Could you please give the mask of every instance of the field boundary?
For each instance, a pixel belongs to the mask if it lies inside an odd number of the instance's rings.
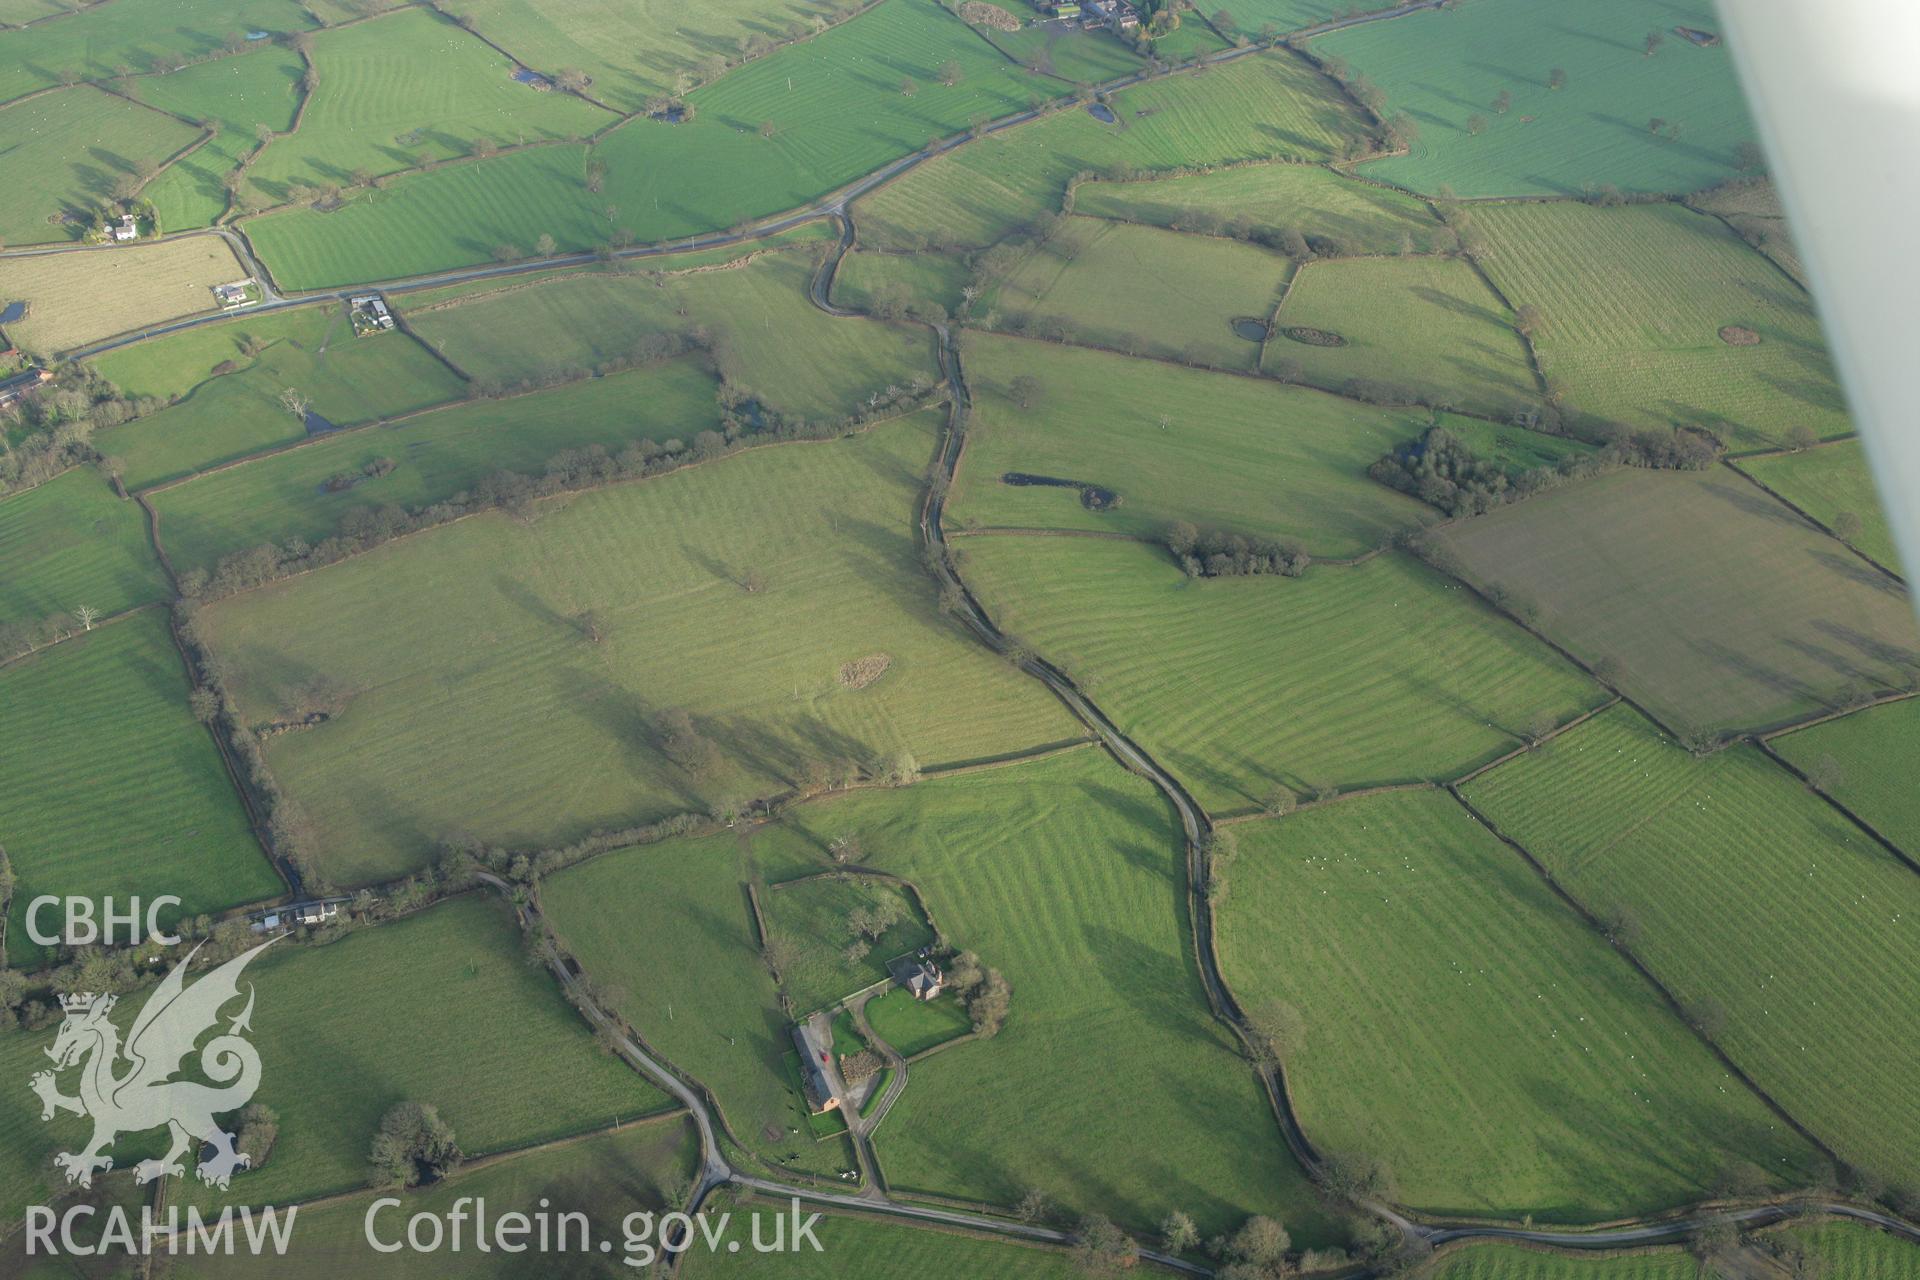
[[[1904,588],[1908,585],[1904,577],[1840,537],[1824,522],[1739,465],[1739,461],[1752,457],[1769,457],[1791,456],[1798,451],[1787,450],[1744,456],[1738,460],[1728,457],[1720,459],[1723,465],[1799,516],[1871,567]],[[1858,439],[1858,436],[1848,436],[1821,444],[1839,444]]]

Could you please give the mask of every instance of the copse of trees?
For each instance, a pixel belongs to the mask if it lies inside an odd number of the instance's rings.
[[[90,443],[93,433],[158,411],[166,402],[152,397],[125,398],[89,365],[69,365],[58,369],[52,381],[24,398],[13,411],[0,412],[0,426],[16,415],[26,429],[10,447],[0,451],[0,495],[36,485],[76,465],[89,462],[111,465]]]
[[[1162,539],[1169,552],[1187,575],[1194,578],[1260,575],[1299,576],[1311,563],[1311,557],[1298,545],[1287,541],[1255,537],[1212,529],[1203,530],[1186,521],[1173,521],[1165,531]]]
[[[396,1104],[386,1112],[372,1141],[369,1157],[375,1186],[407,1188],[437,1181],[458,1167],[463,1157],[450,1126],[431,1104],[410,1101]]]

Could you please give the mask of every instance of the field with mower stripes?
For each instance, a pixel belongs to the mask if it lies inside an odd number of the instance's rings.
[[[136,504],[118,499],[103,476],[84,466],[0,501],[0,624],[36,621],[86,605],[104,615],[169,596],[170,590],[148,541],[145,519]],[[11,651],[0,651],[0,660],[14,656]]]
[[[1716,220],[1670,203],[1601,209],[1574,202],[1474,206],[1470,222],[1486,239],[1485,269],[1514,305],[1539,307],[1543,317],[1533,341],[1545,374],[1564,386],[1565,404],[1575,425],[1591,432],[1608,423],[1664,431],[1678,424],[1728,432],[1735,451],[1778,445],[1796,425],[1828,437],[1851,429],[1811,301],[1801,288]],[[1759,335],[1758,345],[1731,346],[1719,336],[1723,326],[1741,326]]]
[[[1465,592],[1400,552],[1351,568],[1315,566],[1303,578],[1188,579],[1163,549],[1130,542],[1037,536],[984,536],[961,539],[964,575],[1001,627],[1067,671],[1127,733],[1182,779],[1202,805],[1217,812],[1252,811],[1281,789],[1297,793],[1455,776],[1520,745],[1531,725],[1562,722],[1599,703],[1603,695],[1585,676]]]
[[[7,929],[7,955],[12,964],[36,969],[43,958],[25,931],[28,902],[41,895],[180,897],[179,913],[195,915],[276,896],[284,888],[261,851],[210,734],[189,714],[185,668],[169,634],[167,612],[156,609],[107,625],[0,670],[0,777],[6,778],[9,801],[0,808],[0,840],[18,877]]]
[[[1901,562],[1862,441],[1851,438],[1814,449],[1740,460],[1737,466],[1831,529],[1836,527],[1836,520],[1849,514],[1858,519],[1860,530],[1851,544],[1882,566],[1898,573]]]
[[[1729,1167],[1753,1164],[1762,1186],[1799,1186],[1813,1149],[1788,1130],[1670,1013],[1653,988],[1509,849],[1443,790],[1370,796],[1232,828],[1239,847],[1216,897],[1222,970],[1255,1024],[1290,1023],[1280,1046],[1299,1120],[1312,1140],[1329,1150],[1370,1155],[1392,1172],[1397,1200],[1434,1212],[1509,1217],[1520,1211],[1553,1222],[1604,1220],[1706,1198]]]
[[[812,766],[877,768],[907,751],[923,766],[993,756],[1075,736],[1074,724],[1057,704],[946,621],[920,563],[912,523],[939,416],[934,410],[840,441],[764,447],[660,477],[536,504],[524,517],[492,512],[396,541],[345,563],[213,605],[203,615],[209,643],[232,663],[232,685],[248,717],[266,721],[306,704],[318,679],[345,704],[327,724],[271,739],[266,752],[278,776],[314,821],[324,869],[341,884],[383,879],[431,861],[437,842],[456,830],[519,847],[567,842],[593,829],[732,805],[790,789]],[[892,662],[868,687],[849,687],[838,676],[843,665],[882,652]],[[975,710],[958,720],[949,711],[956,695]],[[674,728],[672,709],[687,711],[692,727]],[[712,647],[718,635],[730,637],[724,659]]]
[[[153,203],[161,226],[169,232],[212,224],[230,206],[225,178],[260,145],[256,130],[262,127],[281,133],[291,130],[300,97],[299,83],[305,66],[297,53],[276,42],[245,56],[219,59],[164,76],[143,78],[129,83],[131,92],[144,102],[191,120],[211,120],[219,124],[219,134],[192,154],[180,160],[146,187],[142,194]]]
[[[194,127],[90,85],[78,85],[0,108],[0,138],[11,174],[34,174],[34,180],[0,183],[0,241],[14,245],[76,240],[112,197],[117,183],[148,173],[201,135]],[[5,40],[19,33],[0,32],[0,68],[6,65]]]
[[[1920,858],[1920,793],[1912,784],[1920,772],[1920,699],[1910,699],[1858,712],[1774,739],[1771,746],[1910,856]]]
[[[1920,1182],[1913,1137],[1920,1132],[1920,1092],[1906,1068],[1920,1040],[1915,998],[1920,972],[1920,878],[1753,747],[1740,746],[1699,761],[1672,744],[1628,708],[1619,707],[1465,787],[1466,795],[1595,915],[1620,921],[1635,953],[1761,1088],[1848,1162],[1902,1187]]]
[[[81,79],[109,77],[124,65],[138,72],[151,71],[160,59],[204,56],[220,49],[230,32],[260,30],[275,34],[308,30],[313,21],[296,0],[116,0],[111,4],[89,5],[68,15],[21,30],[0,31],[0,103],[61,83],[66,73]]]

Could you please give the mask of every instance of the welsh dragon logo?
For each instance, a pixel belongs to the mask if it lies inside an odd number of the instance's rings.
[[[184,983],[191,953],[168,973],[135,1017],[124,1046],[110,1016],[118,1001],[111,995],[78,994],[61,998],[65,1018],[48,1053],[56,1067],[35,1073],[30,1085],[41,1101],[43,1122],[63,1111],[92,1118],[95,1126],[90,1140],[79,1153],[57,1153],[55,1161],[70,1182],[88,1188],[95,1172],[111,1170],[114,1161],[105,1152],[120,1134],[166,1127],[172,1142],[163,1158],[139,1161],[135,1173],[137,1183],[186,1172],[180,1160],[195,1139],[212,1149],[195,1170],[202,1182],[225,1190],[233,1173],[251,1163],[214,1118],[246,1105],[260,1084],[260,1055],[241,1033],[249,1031],[255,995],[249,983],[245,1008],[198,1051],[198,1072],[213,1084],[177,1078],[204,1033],[215,1026],[222,1008],[239,995],[239,974],[270,942],[227,961],[189,987]],[[78,1096],[61,1094],[55,1074],[77,1065],[81,1071]]]

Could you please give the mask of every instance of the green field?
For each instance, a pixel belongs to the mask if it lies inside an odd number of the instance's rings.
[[[1754,748],[1742,746],[1696,761],[1622,706],[1467,786],[1467,797],[1531,852],[1580,901],[1600,916],[1626,916],[1633,949],[1677,999],[1707,1023],[1721,1047],[1774,1099],[1848,1162],[1900,1186],[1918,1177],[1913,1140],[1920,1131],[1920,1096],[1908,1067],[1920,1038],[1914,975],[1920,974],[1920,879]]]
[[[308,428],[279,401],[285,390],[299,391],[311,401],[312,412],[336,426],[349,426],[408,413],[462,396],[464,383],[409,336],[393,332],[356,340],[341,306],[331,305],[253,317],[161,339],[101,358],[95,366],[110,380],[131,379],[130,395],[151,384],[193,378],[196,383],[181,402],[152,415],[97,433],[93,443],[104,454],[121,462],[127,488],[139,489],[306,437]],[[249,358],[239,344],[249,338],[265,346]],[[213,376],[214,368],[230,360],[237,366],[234,372]]]
[[[1537,306],[1544,318],[1533,340],[1545,374],[1565,387],[1565,404],[1575,423],[1592,429],[1609,422],[1664,431],[1674,425],[1733,426],[1733,448],[1750,449],[1780,442],[1790,428],[1805,425],[1824,437],[1848,432],[1850,424],[1809,297],[1718,221],[1672,204],[1603,209],[1576,203],[1534,203],[1475,207],[1471,220],[1487,239],[1486,269],[1515,306]],[[1719,337],[1722,326],[1741,326],[1759,335],[1759,345],[1732,346]]]
[[[502,244],[525,256],[543,232],[565,249],[593,249],[621,231],[644,243],[682,237],[791,209],[968,125],[1025,108],[1029,93],[1058,94],[1066,84],[1028,77],[932,0],[890,0],[814,39],[767,56],[688,96],[696,116],[680,125],[636,117],[595,143],[590,158],[605,169],[603,191],[589,191],[586,147],[555,147],[454,166],[359,194],[339,211],[277,213],[245,224],[276,277],[288,289],[408,275],[484,261]],[[963,77],[951,88],[938,82],[938,68],[948,60],[959,64]],[[684,178],[692,172],[702,179],[691,191]],[[901,91],[907,78],[917,86],[911,97]]]
[[[809,1132],[807,1110],[785,1060],[795,1051],[774,983],[762,958],[745,891],[748,847],[732,834],[616,852],[549,878],[542,886],[542,910],[569,950],[605,992],[609,1005],[663,1056],[696,1079],[714,1097],[732,1135],[764,1159],[832,1177],[854,1165],[853,1155],[843,1139],[815,1142]]]
[[[1519,608],[1534,608],[1538,628],[1588,663],[1610,660],[1620,666],[1619,685],[1681,731],[1770,725],[1805,716],[1856,690],[1903,682],[1920,652],[1920,640],[1907,599],[1897,586],[1743,479],[1722,467],[1703,472],[1619,471],[1448,527],[1440,541],[1458,555],[1472,580],[1505,590]]]
[[[1808,276],[1778,195],[1770,179],[1765,175],[1732,181],[1686,197],[1687,206],[1722,217],[1737,232],[1804,287],[1808,282]]]
[[[1887,1233],[1855,1222],[1830,1221],[1818,1226],[1798,1229],[1792,1233],[1806,1243],[1815,1256],[1825,1261],[1828,1275],[1854,1280],[1920,1280],[1920,1249]]]
[[[262,1083],[254,1099],[279,1113],[280,1136],[266,1165],[236,1177],[225,1199],[246,1204],[285,1203],[366,1185],[369,1144],[384,1111],[402,1100],[431,1103],[452,1127],[464,1154],[478,1156],[612,1125],[667,1109],[667,1098],[618,1058],[600,1052],[585,1021],[569,1007],[546,970],[526,964],[511,910],[497,898],[476,894],[317,949],[283,944],[245,971],[258,990],[253,1038],[262,1059]],[[224,1197],[190,1183],[174,1187],[176,1197],[207,1205]]]
[[[865,252],[856,250],[845,255],[838,265],[833,282],[833,300],[836,305],[857,310],[872,310],[880,302],[904,301],[922,306],[932,302],[952,313],[962,306],[962,290],[975,276],[965,257],[941,253]]]
[[[1839,515],[1849,512],[1860,520],[1860,532],[1853,540],[1853,546],[1882,565],[1898,572],[1901,562],[1862,443],[1855,438],[1815,449],[1741,460],[1737,466],[1831,529]]]
[[[1037,761],[802,807],[756,840],[754,853],[764,860],[785,841],[816,849],[840,831],[858,832],[868,865],[907,876],[920,886],[946,940],[1003,972],[1012,989],[1011,1012],[998,1035],[957,1045],[913,1066],[908,1085],[874,1140],[889,1183],[897,1194],[922,1191],[1012,1205],[1029,1186],[1042,1190],[1065,1219],[1097,1209],[1135,1230],[1151,1230],[1174,1207],[1190,1212],[1205,1234],[1230,1229],[1252,1211],[1280,1216],[1303,1244],[1325,1242],[1337,1229],[1289,1157],[1261,1089],[1224,1029],[1209,1019],[1186,928],[1183,854],[1174,815],[1147,783],[1117,769],[1103,751],[1075,751]]]
[[[1219,811],[1248,810],[1282,787],[1298,792],[1454,776],[1516,747],[1534,720],[1564,721],[1600,700],[1598,691],[1583,675],[1461,590],[1402,554],[1387,554],[1356,568],[1316,567],[1301,578],[1188,579],[1162,549],[1134,543],[1061,537],[988,536],[962,540],[966,580],[1002,628],[1072,675],[1124,731],[1182,780],[1203,806]]]
[[[376,1209],[372,1229],[382,1245],[404,1241],[408,1218],[424,1213],[445,1219],[465,1197],[484,1202],[490,1224],[512,1211],[534,1216],[545,1206],[553,1246],[538,1252],[542,1274],[578,1279],[631,1275],[625,1253],[623,1224],[631,1213],[660,1213],[671,1208],[664,1195],[689,1183],[696,1164],[697,1140],[691,1125],[682,1118],[664,1118],[463,1169],[430,1187],[390,1193],[401,1203]],[[376,1195],[370,1192],[340,1200],[301,1207],[289,1253],[274,1262],[275,1274],[297,1280],[345,1275],[402,1278],[417,1275],[423,1256],[410,1250],[382,1254],[368,1245],[367,1216]],[[528,1255],[476,1250],[467,1235],[459,1252],[446,1249],[433,1254],[433,1274],[446,1280],[508,1280],[528,1274]],[[260,1262],[249,1254],[173,1261],[171,1272],[203,1280],[259,1275]],[[578,1225],[568,1222],[567,1248],[559,1248],[562,1213],[586,1214],[589,1249],[578,1248]],[[611,1256],[597,1252],[598,1240],[614,1242]]]
[[[986,245],[1057,210],[1072,178],[1080,172],[1123,166],[1153,169],[1271,159],[1323,160],[1363,126],[1353,107],[1295,54],[1276,52],[1243,57],[1221,67],[1159,79],[1114,95],[1113,108],[1121,123],[1107,126],[1077,107],[988,137],[921,165],[857,201],[853,212],[870,244]]]
[[[876,997],[866,1005],[865,1014],[875,1033],[905,1058],[927,1051],[970,1031],[972,1027],[964,1009],[952,998],[937,998],[931,1002],[918,1000],[904,989],[896,988]]]
[[[1433,1280],[1700,1280],[1709,1275],[1691,1254],[1677,1248],[1589,1255],[1567,1254],[1499,1242],[1471,1244],[1447,1251],[1429,1273]]]
[[[11,799],[0,807],[0,840],[18,877],[7,928],[7,956],[23,968],[43,958],[24,930],[26,906],[36,896],[76,894],[123,899],[171,894],[182,900],[177,916],[210,912],[274,896],[283,888],[259,847],[210,735],[188,712],[184,666],[169,637],[167,614],[157,609],[104,626],[0,672],[0,771]]]
[[[1594,447],[1576,439],[1454,414],[1435,414],[1434,419],[1478,458],[1497,463],[1511,476],[1536,468],[1553,468],[1569,460],[1592,455]]]
[[[261,126],[283,133],[291,129],[298,104],[303,63],[296,52],[274,43],[250,56],[218,59],[165,76],[144,78],[130,83],[132,91],[143,101],[191,120],[218,122],[218,135],[150,184],[143,193],[153,203],[161,226],[169,232],[214,223],[229,207],[224,180],[259,144],[255,129]]]
[[[761,896],[770,932],[791,942],[798,958],[782,971],[782,987],[800,1014],[822,1009],[863,988],[888,978],[886,960],[931,944],[935,936],[905,892],[880,878],[851,876],[843,879],[818,878],[773,887]],[[874,942],[861,960],[849,964],[843,952],[855,936],[848,922],[851,912],[872,908],[891,909],[898,921]]]
[[[1418,433],[1426,418],[1404,410],[1377,409],[1268,381],[1200,372],[1085,349],[968,332],[963,360],[975,403],[965,457],[948,505],[962,524],[1114,531],[1157,538],[1172,519],[1297,540],[1318,556],[1349,556],[1379,545],[1392,533],[1431,518],[1426,507],[1365,477],[1370,463]],[[1074,489],[1002,483],[1006,472],[1040,474],[1111,488],[1122,497],[1118,509],[1089,511]],[[1009,393],[1021,376],[1036,379],[1040,395],[1023,410]]]
[[[114,197],[116,182],[145,175],[199,136],[191,126],[94,87],[82,84],[0,109],[0,149],[11,173],[35,175],[33,182],[9,182],[0,187],[0,241],[13,245],[75,240]],[[0,67],[9,66],[5,42],[12,33],[0,32]],[[79,220],[70,226],[65,220],[69,215]]]
[[[1755,137],[1724,43],[1700,48],[1673,33],[1675,25],[1721,30],[1708,0],[1623,0],[1599,7],[1573,0],[1480,0],[1454,9],[1350,28],[1313,41],[1319,56],[1341,58],[1385,92],[1388,113],[1405,111],[1420,129],[1410,154],[1367,164],[1364,173],[1427,193],[1447,184],[1461,195],[1578,194],[1587,184],[1612,184],[1629,191],[1690,192],[1734,175],[1736,146]],[[1680,138],[1648,131],[1654,116],[1682,126]],[[1664,42],[1650,58],[1642,43],[1650,30],[1664,34]],[[1492,103],[1502,90],[1511,94],[1511,110],[1498,113]],[[1550,71],[1565,70],[1565,88],[1549,89]],[[1468,122],[1478,114],[1487,124],[1477,137]]]
[[[1450,235],[1421,202],[1393,189],[1362,183],[1317,164],[1244,165],[1192,176],[1148,181],[1083,183],[1074,190],[1075,213],[1209,234],[1247,234],[1293,229],[1341,255],[1359,253],[1434,252],[1448,247]]]
[[[66,73],[82,79],[115,76],[123,65],[139,73],[152,70],[159,59],[197,57],[217,52],[230,33],[260,30],[278,34],[308,29],[312,21],[295,0],[115,0],[111,5],[91,5],[68,16],[23,30],[0,32],[0,102],[59,83]]]
[[[1215,907],[1222,966],[1227,982],[1257,1023],[1282,1007],[1298,1025],[1281,1049],[1297,1114],[1310,1139],[1325,1150],[1371,1155],[1392,1173],[1396,1201],[1437,1213],[1580,1222],[1651,1213],[1708,1198],[1723,1170],[1750,1162],[1762,1170],[1762,1185],[1802,1186],[1813,1150],[1775,1118],[1663,1005],[1654,989],[1558,898],[1536,873],[1443,790],[1380,795],[1235,828],[1240,852],[1225,872],[1225,901]]]
[[[1920,858],[1920,795],[1912,785],[1920,759],[1920,700],[1907,700],[1855,713],[1773,740],[1775,750],[1813,777],[1831,794],[1905,851]]]
[[[1282,294],[1292,264],[1277,252],[1233,241],[1076,217],[1044,244],[1030,251],[1013,271],[976,305],[991,325],[1055,336],[1066,335],[1070,341],[1223,369],[1252,370],[1258,362],[1261,342],[1235,332],[1235,319],[1245,319],[1263,328]]]
[[[820,1252],[770,1254],[710,1252],[698,1247],[684,1257],[681,1273],[691,1280],[894,1280],[901,1276],[937,1277],[941,1280],[1073,1280],[1084,1273],[1063,1250],[1011,1242],[1005,1239],[870,1217],[834,1213],[823,1218],[814,1232],[823,1247]],[[771,1214],[774,1205],[762,1201],[759,1211]]]
[[[505,382],[627,357],[648,334],[706,332],[719,366],[732,383],[785,412],[828,418],[849,413],[883,388],[937,377],[931,337],[923,330],[830,316],[811,305],[806,295],[814,264],[811,254],[793,247],[738,267],[669,276],[663,288],[647,276],[593,272],[556,277],[536,285],[470,296],[455,302],[403,308],[413,329],[476,379]]]
[[[1041,73],[1079,84],[1098,84],[1140,71],[1142,61],[1132,48],[1107,30],[1085,31],[1069,25],[1051,23],[1010,32],[984,26],[976,28],[979,34],[1020,64]],[[1026,15],[1016,0],[1009,0],[1009,5],[997,6],[1023,20]]]
[[[977,646],[941,615],[912,530],[921,476],[934,447],[935,414],[925,413],[841,442],[767,447],[667,476],[539,504],[527,520],[494,513],[404,539],[340,565],[210,607],[203,622],[212,645],[232,662],[235,689],[249,718],[271,719],[320,677],[348,700],[342,713],[320,728],[273,738],[267,754],[282,782],[314,818],[326,868],[342,884],[385,878],[424,863],[440,839],[457,831],[517,846],[562,842],[600,828],[784,791],[812,766],[879,762],[907,750],[923,765],[981,758],[1072,737],[1071,720],[1045,693]],[[841,666],[880,653],[892,666],[865,688],[843,682]],[[670,709],[689,712],[696,731],[674,745]],[[591,611],[604,638],[594,643],[580,619]],[[950,711],[956,697],[971,709],[963,719]]]
[[[361,180],[469,154],[478,138],[504,145],[582,138],[617,122],[617,117],[570,94],[537,91],[510,78],[514,63],[453,22],[425,8],[408,8],[374,20],[326,31],[313,38],[312,57],[319,81],[293,135],[273,140],[248,169],[249,184],[270,204],[286,200],[292,186],[358,185]]]
[[[700,62],[715,55],[737,59],[742,38],[786,38],[795,26],[807,31],[815,15],[828,16],[830,7],[815,0],[708,0],[693,10],[666,0],[638,0],[634,3],[593,0],[555,4],[534,0],[466,0],[457,7],[480,34],[524,59],[534,68],[549,74],[575,68],[589,75],[588,96],[626,112],[640,111],[650,95],[674,89],[677,77],[693,72]]]
[[[686,439],[717,424],[712,375],[691,357],[657,368],[586,380],[512,399],[459,404],[365,431],[318,437],[312,444],[205,476],[153,495],[169,556],[176,570],[212,569],[222,556],[298,537],[312,544],[338,532],[349,511],[391,504],[412,510],[449,499],[502,470],[540,477],[550,459],[564,450],[601,446],[614,454],[639,439]],[[337,492],[327,486],[333,477],[351,477],[382,458],[398,465],[386,475],[364,478]]]
[[[87,605],[103,615],[168,596],[169,588],[149,545],[144,517],[136,504],[116,499],[104,478],[90,468],[80,468],[0,501],[0,623],[33,622]],[[0,652],[0,660],[14,654]]]
[[[1303,266],[1286,295],[1260,361],[1266,371],[1338,390],[1360,379],[1382,389],[1368,397],[1428,403],[1502,417],[1537,406],[1539,394],[1523,342],[1511,327],[1511,314],[1467,262],[1457,258],[1416,257],[1318,261]],[[1285,331],[1298,326],[1340,335],[1345,345],[1324,347],[1292,339]]]

